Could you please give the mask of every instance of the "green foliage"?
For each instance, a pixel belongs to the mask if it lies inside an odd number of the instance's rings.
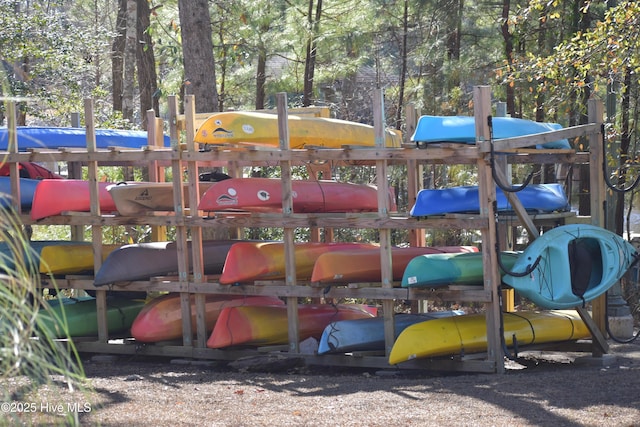
[[[32,269],[29,261],[38,256],[29,247],[22,232],[19,220],[10,211],[2,210],[0,214],[0,239],[7,249],[0,254],[0,338],[0,370],[1,398],[3,403],[36,401],[33,394],[44,384],[53,385],[61,382],[67,385],[69,389],[83,390],[83,371],[79,357],[71,341],[65,342],[57,341],[52,330],[44,324],[38,313],[48,305],[40,287],[39,272]],[[22,422],[17,416],[22,414],[18,412],[14,420],[10,411],[3,411],[0,418],[4,422],[17,423]],[[77,414],[69,413],[64,419],[67,424],[78,424]],[[66,319],[60,318],[57,322],[62,325],[66,324]],[[24,379],[19,387],[15,386],[20,379]]]

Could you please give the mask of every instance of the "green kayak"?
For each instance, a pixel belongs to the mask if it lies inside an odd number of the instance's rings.
[[[81,298],[59,298],[49,301],[49,306],[41,308],[38,315],[40,324],[44,327],[49,327],[54,331],[54,335],[59,338],[69,337],[94,336],[98,335],[98,328],[95,298],[89,297]],[[128,331],[132,323],[145,304],[145,300],[134,300],[109,296],[107,300],[107,324],[109,333]],[[66,318],[66,328],[64,319]],[[62,313],[64,309],[64,318]]]
[[[445,286],[450,284],[465,285],[483,285],[483,268],[482,253],[476,253],[442,253],[421,255],[411,260],[405,269],[401,285],[403,287],[432,287]],[[504,268],[511,269],[521,253],[506,251],[501,253],[501,262]]]

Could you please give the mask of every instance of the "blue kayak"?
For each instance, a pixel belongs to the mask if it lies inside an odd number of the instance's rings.
[[[411,138],[414,142],[424,144],[449,142],[471,144],[476,142],[475,118],[470,116],[432,116],[426,115],[420,117],[415,132]],[[530,135],[562,129],[562,126],[556,123],[537,122],[529,120],[509,117],[493,117],[493,140]],[[572,149],[567,139],[561,139],[535,147],[549,149]]]
[[[477,186],[461,186],[441,189],[424,189],[418,192],[415,204],[410,211],[410,215],[416,217],[454,213],[479,213],[479,194]],[[570,210],[570,205],[562,186],[556,183],[550,184],[529,184],[523,189],[515,193],[527,211],[535,213],[546,213]],[[497,206],[498,211],[512,211],[513,209],[502,190],[497,188],[496,192]]]
[[[40,180],[25,178],[19,178],[20,186],[20,201],[22,210],[27,211],[31,209],[34,193],[37,186]],[[12,205],[11,186],[10,177],[0,176],[0,208],[4,209],[9,207]]]
[[[63,147],[76,148],[87,148],[86,135],[86,130],[82,128],[58,127],[17,127],[18,141],[18,150],[23,151],[26,149],[43,148],[55,149]],[[95,129],[97,148],[119,147],[128,148],[140,148],[149,145],[146,131],[101,129]],[[0,129],[0,150],[4,151],[8,150],[8,132],[6,126]],[[164,138],[164,147],[170,147],[170,137],[165,135]]]
[[[526,248],[510,270],[515,273],[525,272],[532,268],[531,273],[521,277],[507,275],[503,276],[503,282],[512,287],[522,296],[544,309],[565,309],[583,305],[603,294],[623,276],[636,260],[638,255],[634,246],[616,234],[596,226],[585,224],[571,224],[554,228],[541,235]]]
[[[324,330],[319,343],[317,354],[342,353],[361,351],[383,351],[385,347],[384,328],[384,317],[373,317],[372,318],[341,320],[330,323]],[[394,315],[394,334],[396,339],[403,330],[411,325],[433,319],[464,315],[464,311],[458,310],[451,311],[434,311],[426,313],[414,314],[401,313]]]

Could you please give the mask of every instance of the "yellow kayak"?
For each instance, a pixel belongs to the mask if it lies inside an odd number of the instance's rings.
[[[194,142],[204,144],[228,144],[254,146],[258,145],[279,147],[278,116],[274,114],[254,112],[233,111],[216,113],[210,116],[197,131]],[[375,147],[375,136],[373,126],[360,123],[330,118],[308,117],[289,115],[288,119],[290,142],[290,148],[297,149],[313,146],[332,148],[338,148],[347,145]],[[385,147],[400,147],[402,142],[402,135],[400,131],[388,129],[385,132]]]
[[[53,275],[76,274],[84,272],[92,272],[94,268],[93,249],[91,242],[79,242],[75,243],[58,245],[54,244],[43,246],[40,251],[40,256],[39,269],[40,273]],[[108,244],[102,245],[102,260],[104,261],[110,253],[122,245]]]
[[[393,365],[410,360],[440,356],[468,354],[487,351],[486,321],[484,314],[474,314],[430,320],[409,326],[398,337],[389,356],[389,363]],[[530,311],[503,313],[504,337],[507,346],[514,346],[514,339],[519,346],[542,343],[568,341],[589,338],[591,333],[575,310],[553,310],[551,311]]]

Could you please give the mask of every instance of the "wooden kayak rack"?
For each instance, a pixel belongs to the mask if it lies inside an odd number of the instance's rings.
[[[486,117],[491,114],[489,86],[477,86],[474,90],[477,141],[475,145],[437,144],[421,150],[411,143],[404,143],[401,148],[360,147],[288,149],[287,114],[292,113],[329,117],[328,107],[293,111],[287,109],[287,94],[277,94],[280,140],[278,149],[249,149],[245,147],[211,146],[202,151],[194,142],[195,130],[209,115],[195,113],[195,100],[191,94],[184,98],[185,115],[179,115],[176,96],[169,97],[169,125],[172,147],[161,147],[163,122],[149,110],[149,146],[138,149],[95,149],[92,99],[85,100],[85,118],[88,144],[86,149],[51,149],[20,152],[14,146],[2,155],[6,162],[68,162],[71,178],[81,177],[81,168],[87,166],[92,200],[90,213],[70,213],[35,221],[23,214],[21,218],[25,225],[71,225],[73,239],[82,239],[82,226],[91,226],[96,271],[101,264],[102,227],[116,225],[150,225],[158,228],[174,226],[180,255],[178,275],[113,285],[107,290],[122,291],[167,291],[180,293],[183,313],[183,343],[140,344],[129,338],[113,340],[106,326],[106,288],[95,288],[92,276],[70,276],[54,281],[59,288],[94,290],[97,296],[98,337],[92,340],[78,340],[76,347],[82,352],[149,355],[186,358],[231,360],[273,349],[241,350],[216,350],[207,348],[204,318],[204,295],[209,294],[267,295],[282,297],[288,305],[290,345],[276,348],[284,355],[304,358],[309,364],[388,369],[414,369],[498,373],[505,371],[500,332],[500,274],[494,251],[483,251],[484,287],[420,289],[394,287],[391,273],[390,234],[391,229],[408,229],[412,246],[425,246],[425,229],[478,229],[485,248],[495,247],[497,227],[492,202],[496,197],[489,155],[491,142]],[[382,259],[381,283],[356,286],[312,286],[296,283],[295,275],[277,283],[225,286],[216,283],[217,276],[202,275],[202,229],[209,228],[279,227],[283,229],[288,272],[294,270],[293,249],[295,228],[371,228],[379,230]],[[388,365],[387,358],[394,341],[393,314],[395,300],[437,300],[481,303],[485,306],[488,344],[487,352],[479,355],[407,362],[397,366]],[[589,100],[589,124],[522,138],[511,138],[492,142],[496,151],[507,152],[508,163],[590,163],[591,218],[580,218],[568,213],[530,218],[518,202],[514,204],[517,219],[533,236],[537,236],[536,223],[543,221],[553,225],[579,220],[604,225],[605,186],[602,171],[601,125],[603,116],[602,102]],[[385,332],[386,352],[343,355],[301,355],[298,339],[297,303],[302,298],[361,298],[381,301]],[[407,164],[409,203],[415,202],[424,164],[475,164],[477,168],[480,197],[487,202],[478,215],[449,215],[426,219],[388,212],[386,171],[389,164]],[[346,165],[375,164],[379,196],[379,212],[374,214],[296,214],[291,211],[291,165],[324,163]],[[186,169],[189,188],[189,207],[198,205],[198,168],[204,166],[225,166],[234,174],[241,165],[280,166],[283,185],[283,214],[209,214],[184,209],[183,178]],[[172,168],[175,212],[169,215],[151,214],[139,217],[123,217],[111,212],[100,212],[98,201],[98,167],[107,165],[148,166],[150,181],[163,181],[163,168]],[[596,358],[607,352],[607,344],[601,331],[605,330],[605,301],[601,298],[592,302],[592,315],[579,308],[594,338],[588,347]],[[582,137],[589,139],[590,152],[577,153],[572,150],[533,150],[526,147],[562,138],[574,139]],[[382,91],[377,91],[374,106],[376,135],[383,135]],[[419,114],[409,105],[406,114],[405,136],[413,134]],[[190,295],[196,294],[197,329],[192,331]],[[192,265],[188,265],[186,237],[191,237]],[[17,167],[13,167],[11,176],[17,189]],[[43,286],[52,286],[51,279],[43,276]],[[497,168],[505,178],[506,163]],[[585,349],[584,342],[572,348]]]

